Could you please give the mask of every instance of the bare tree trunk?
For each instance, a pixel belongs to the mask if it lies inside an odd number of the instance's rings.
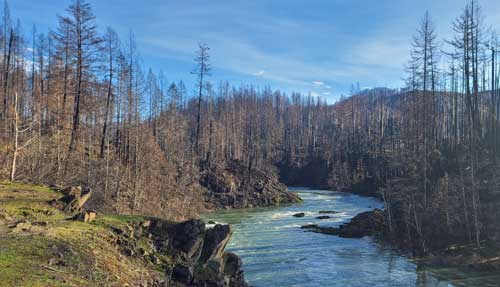
[[[16,171],[17,159],[19,152],[19,124],[18,103],[18,95],[16,91],[14,101],[14,130],[15,128],[14,135],[14,147],[10,176],[10,180],[13,181],[15,180]]]

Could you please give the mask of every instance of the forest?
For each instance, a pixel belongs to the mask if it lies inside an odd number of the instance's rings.
[[[206,171],[219,169],[235,163],[249,170],[258,170],[273,175],[288,185],[310,186],[351,192],[378,197],[385,202],[386,236],[419,256],[455,244],[467,244],[480,248],[500,241],[500,193],[498,189],[500,185],[500,74],[498,37],[488,25],[478,3],[471,0],[452,24],[454,35],[452,39],[439,39],[430,12],[423,16],[411,41],[412,49],[406,69],[406,86],[400,89],[377,88],[364,90],[353,84],[352,93],[333,104],[317,97],[296,93],[289,94],[268,87],[234,86],[227,82],[211,83],[210,78],[212,67],[209,46],[203,43],[193,49],[193,73],[185,77],[196,77],[197,87],[188,87],[181,81],[169,82],[163,73],[155,74],[143,65],[133,32],[125,39],[120,39],[114,29],[98,27],[91,6],[83,0],[76,0],[67,9],[66,14],[57,18],[57,30],[39,32],[34,26],[28,33],[9,11],[8,2],[4,6],[0,30],[0,178],[60,186],[81,184],[92,188],[96,193],[93,204],[100,210],[129,214],[145,214],[174,219],[190,218],[207,208],[205,202],[210,191],[200,178]]]

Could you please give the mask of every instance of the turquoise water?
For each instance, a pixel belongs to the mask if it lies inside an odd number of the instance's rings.
[[[417,286],[421,287],[434,286],[499,286],[500,282],[499,276],[491,275],[467,274],[448,269],[436,270],[422,270],[409,260],[393,250],[383,247],[369,238],[355,239],[344,239],[336,236],[305,232],[300,226],[313,223],[328,226],[337,226],[353,217],[358,213],[382,207],[382,203],[376,199],[356,196],[351,194],[328,191],[310,190],[303,188],[290,189],[298,193],[304,199],[303,203],[278,208],[223,211],[206,215],[204,219],[233,225],[234,235],[226,249],[242,257],[246,280],[253,286],[260,287],[298,286],[302,287],[323,286]],[[314,219],[320,210],[335,210],[338,214],[327,214],[333,218],[325,220]],[[302,218],[293,217],[294,213],[304,212],[306,216]]]

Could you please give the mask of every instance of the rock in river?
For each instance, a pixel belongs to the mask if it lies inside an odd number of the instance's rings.
[[[379,209],[374,209],[376,210],[361,213],[356,216],[348,223],[340,225],[338,228],[334,227],[324,227],[313,224],[314,225],[306,225],[301,227],[302,229],[306,229],[312,232],[334,235],[346,238],[361,238],[361,237],[374,235],[382,231],[384,227],[384,216],[383,211]]]
[[[335,214],[339,213],[337,211],[329,210],[321,210],[317,213],[322,214]]]

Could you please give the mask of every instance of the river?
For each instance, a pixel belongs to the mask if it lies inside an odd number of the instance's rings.
[[[232,225],[234,234],[226,250],[236,253],[242,258],[246,279],[253,287],[281,287],[298,286],[302,287],[325,286],[362,286],[417,286],[421,287],[436,286],[499,286],[499,276],[465,273],[450,269],[430,270],[422,270],[410,260],[399,253],[376,242],[372,238],[346,239],[335,236],[306,232],[300,226],[313,223],[326,226],[336,226],[347,221],[359,213],[384,206],[377,199],[357,196],[352,194],[329,191],[311,190],[304,188],[291,188],[290,190],[299,193],[305,202],[284,207],[222,211],[205,215],[204,219]],[[328,214],[332,218],[321,220],[316,218],[319,210],[334,210],[337,214]],[[305,217],[299,218],[293,217],[297,213],[305,213]]]

